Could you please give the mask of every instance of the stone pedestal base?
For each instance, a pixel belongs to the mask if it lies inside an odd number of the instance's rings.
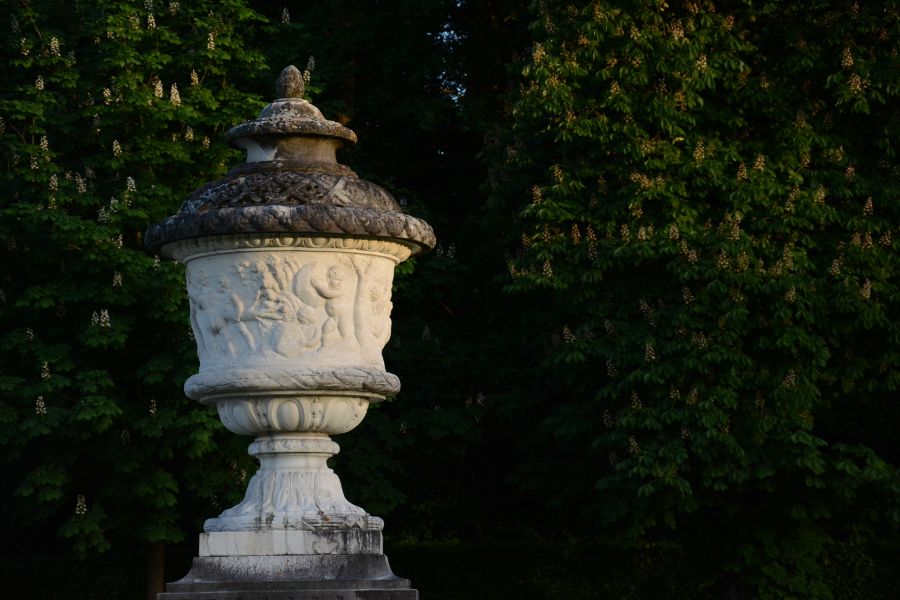
[[[207,557],[294,555],[313,555],[382,554],[382,535],[380,531],[353,529],[321,529],[319,530],[275,530],[204,533],[200,535],[199,546],[199,557]]]
[[[158,600],[418,600],[418,592],[410,587],[409,581],[398,577],[391,571],[386,556],[378,554],[330,555],[210,556],[195,558],[190,572],[181,580],[167,584],[167,592],[158,595]]]
[[[200,535],[199,557],[195,558],[190,572],[181,580],[167,584],[166,592],[157,596],[160,600],[418,600],[418,592],[410,587],[410,582],[394,575],[382,550],[381,531],[333,528],[312,530],[269,530],[204,533]]]

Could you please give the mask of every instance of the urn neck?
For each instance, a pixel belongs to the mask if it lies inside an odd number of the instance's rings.
[[[252,138],[241,138],[234,140],[232,144],[247,151],[246,163],[255,163],[273,161],[325,165],[337,165],[336,151],[343,145],[341,141],[333,138],[309,137],[288,137],[260,136]]]

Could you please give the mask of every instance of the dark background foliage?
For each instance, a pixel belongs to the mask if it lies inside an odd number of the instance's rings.
[[[431,598],[886,597],[897,568],[897,333],[898,24],[896,3],[604,2],[407,0],[308,2],[95,2],[4,2],[0,148],[4,189],[0,207],[0,440],[3,466],[0,531],[21,541],[25,557],[7,557],[1,580],[21,597],[45,597],[59,585],[36,574],[56,571],[79,598],[140,595],[147,547],[153,574],[166,543],[170,581],[185,570],[202,520],[234,502],[254,466],[245,453],[246,439],[226,433],[213,413],[182,398],[181,384],[196,368],[180,266],[144,254],[140,236],[146,225],[173,213],[190,191],[242,159],[222,142],[225,129],[254,115],[272,97],[275,75],[291,62],[312,76],[307,94],[327,116],[355,130],[361,142],[339,159],[394,193],[407,210],[434,225],[440,247],[402,266],[394,289],[394,334],[384,353],[389,369],[401,377],[403,392],[371,410],[333,462],[350,499],[383,518],[393,566]],[[104,574],[101,586],[81,573]]]

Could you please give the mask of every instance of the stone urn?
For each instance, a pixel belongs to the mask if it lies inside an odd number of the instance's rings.
[[[223,424],[233,433],[256,436],[248,451],[261,462],[241,502],[206,522],[193,568],[185,578],[169,585],[160,598],[319,598],[418,598],[408,581],[394,576],[382,552],[382,521],[346,499],[338,477],[325,463],[340,448],[329,436],[350,431],[364,419],[368,406],[400,391],[399,378],[386,371],[381,352],[391,334],[391,296],[394,267],[409,256],[429,250],[436,242],[429,224],[403,213],[395,199],[381,187],[362,179],[336,160],[336,150],[356,143],[356,134],[338,123],[326,120],[316,107],[302,99],[304,88],[301,73],[291,65],[277,78],[277,99],[256,118],[228,131],[228,142],[246,151],[247,159],[222,178],[193,192],[177,214],[149,228],[144,239],[148,249],[185,263],[191,322],[200,361],[199,372],[185,382],[187,397],[215,407]]]

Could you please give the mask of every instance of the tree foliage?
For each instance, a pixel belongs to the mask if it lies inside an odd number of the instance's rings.
[[[226,500],[249,465],[216,461],[216,450],[233,445],[232,435],[218,439],[221,428],[213,411],[184,399],[180,383],[196,369],[196,355],[187,320],[182,267],[147,255],[140,238],[147,225],[173,213],[190,190],[222,173],[238,154],[223,145],[222,132],[260,102],[240,89],[241,74],[261,68],[262,54],[247,49],[242,29],[253,27],[259,18],[240,2],[159,3],[98,1],[63,4],[50,2],[4,3],[2,19],[12,30],[4,37],[3,92],[0,103],[4,196],[0,213],[2,251],[0,313],[4,328],[0,345],[0,442],[4,463],[4,510],[19,527],[50,519],[80,552],[105,549],[114,538],[156,542],[183,540],[186,519],[202,517],[189,507],[201,499],[204,505]]]
[[[509,135],[495,148],[495,210],[519,213],[509,289],[548,296],[554,347],[547,362],[567,393],[544,423],[563,445],[576,446],[584,453],[581,485],[570,486],[572,499],[590,502],[583,516],[603,524],[624,523],[632,533],[652,535],[664,523],[755,587],[760,597],[830,597],[819,561],[827,538],[863,539],[884,524],[900,525],[900,488],[889,433],[871,423],[897,414],[892,402],[900,382],[900,333],[895,317],[900,297],[896,240],[898,181],[898,8],[892,1],[871,6],[842,2],[783,3],[777,2],[595,2],[585,5],[551,1],[534,4],[534,46],[522,68],[523,88],[509,114]]]

